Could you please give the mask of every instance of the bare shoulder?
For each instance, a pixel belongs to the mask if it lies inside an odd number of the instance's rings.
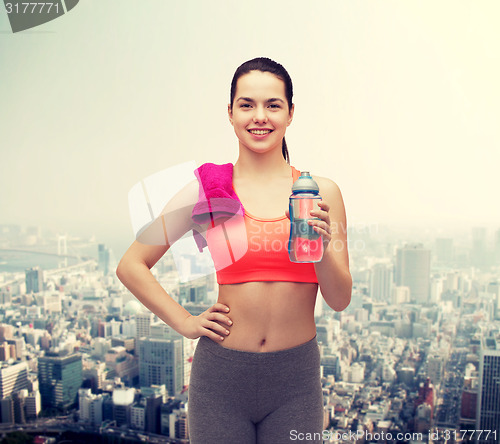
[[[346,217],[345,208],[341,192],[339,186],[332,180],[328,178],[317,176],[313,176],[313,178],[317,183],[319,187],[319,193],[324,201],[329,205],[330,209],[329,213],[332,220],[345,225],[346,221]]]
[[[333,200],[341,198],[341,192],[339,186],[332,180],[328,178],[319,176],[312,176],[318,185],[320,190],[320,195],[327,200]]]

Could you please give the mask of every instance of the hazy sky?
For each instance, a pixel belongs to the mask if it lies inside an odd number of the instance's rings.
[[[296,112],[287,136],[292,165],[335,180],[343,192],[349,223],[405,223],[424,226],[500,225],[498,194],[500,187],[500,52],[499,1],[486,1],[290,1],[244,2],[238,1],[82,0],[74,9],[58,19],[28,31],[12,34],[2,2],[0,9],[0,222],[55,227],[62,231],[133,239],[127,200],[128,190],[138,181],[164,168],[188,161],[236,162],[238,143],[226,116],[230,81],[236,66],[255,56],[268,56],[285,65],[294,81]]]

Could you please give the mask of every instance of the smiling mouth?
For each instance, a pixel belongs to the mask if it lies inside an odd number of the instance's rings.
[[[272,130],[268,129],[250,129],[252,130],[248,130],[251,134],[260,135],[264,135],[268,134],[272,132]]]

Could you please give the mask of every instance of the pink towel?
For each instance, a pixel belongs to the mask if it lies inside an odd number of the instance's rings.
[[[237,214],[244,215],[244,210],[242,205],[232,186],[233,164],[229,163],[221,165],[210,163],[205,163],[195,170],[194,173],[199,182],[199,198],[192,211],[192,220],[198,224],[204,224],[210,221],[213,227],[216,222],[228,219]],[[193,230],[194,237],[200,252],[207,245],[205,240],[199,231]]]

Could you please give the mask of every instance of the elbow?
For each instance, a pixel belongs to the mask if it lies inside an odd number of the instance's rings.
[[[351,293],[350,291],[347,293],[342,295],[342,298],[338,297],[335,299],[334,303],[330,304],[328,304],[334,311],[339,312],[343,311],[349,306],[351,299]]]
[[[340,312],[346,309],[349,305],[351,301],[352,289],[352,278],[349,272],[347,274],[341,285],[340,285],[332,291],[330,291],[328,295],[325,299],[329,307],[335,311]]]
[[[120,261],[116,269],[116,275],[121,282],[123,282],[123,266],[122,261]]]
[[[119,263],[116,269],[116,275],[121,282],[125,284],[124,280],[125,280],[127,273],[127,268],[128,262],[123,258],[122,258]]]

